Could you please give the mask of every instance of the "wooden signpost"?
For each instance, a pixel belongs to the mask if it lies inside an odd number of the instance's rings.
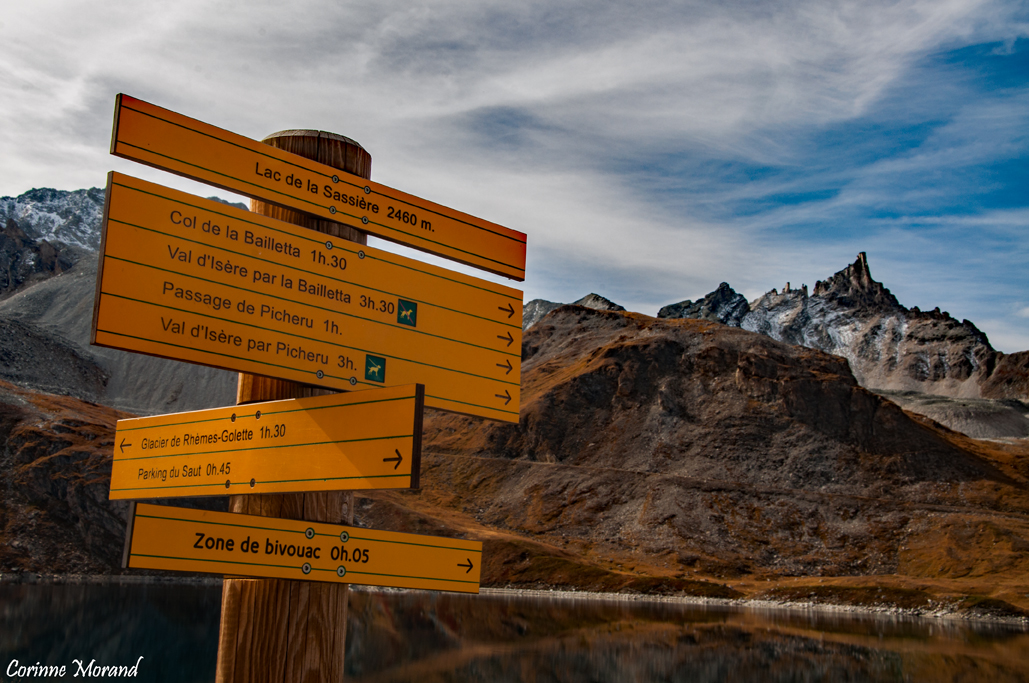
[[[478,542],[304,521],[143,504],[137,504],[128,534],[125,563],[129,568],[156,569],[355,584],[479,593],[482,544]]]
[[[526,241],[524,234],[279,149],[125,95],[117,95],[111,153],[241,194],[354,226],[371,234],[518,280],[524,280]]]
[[[93,331],[94,344],[341,389],[355,389],[412,383],[425,384],[427,406],[516,423],[518,419],[521,337],[521,291],[342,240],[113,172],[109,177]]]
[[[318,131],[283,131],[260,143],[124,95],[117,96],[111,153],[255,198],[252,213],[116,173],[109,174],[92,336],[93,344],[241,371],[236,407],[119,421],[110,498],[125,499],[231,494],[229,514],[134,503],[123,558],[126,567],[225,574],[216,681],[341,680],[349,583],[478,593],[482,543],[353,527],[353,488],[418,488],[423,406],[515,423],[519,419],[522,292],[368,247],[362,231],[515,279],[524,280],[526,235],[370,181],[370,155],[353,140]],[[330,389],[362,391],[324,396]]]
[[[117,421],[110,499],[126,499],[336,490],[418,488],[421,443],[423,387],[418,384],[349,393],[260,403],[200,411]]]

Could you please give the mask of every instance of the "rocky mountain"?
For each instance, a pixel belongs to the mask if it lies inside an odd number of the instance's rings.
[[[657,318],[567,306],[554,310],[526,333],[523,344],[522,416],[518,426],[475,423],[465,418],[436,414],[425,447],[442,457],[426,459],[425,488],[445,487],[487,526],[575,539],[596,548],[616,549],[675,568],[741,575],[765,572],[827,575],[905,573],[926,560],[908,553],[904,538],[922,536],[917,553],[930,552],[922,541],[953,523],[932,519],[937,506],[955,504],[966,514],[991,516],[1016,499],[1029,501],[1021,485],[1029,459],[1013,469],[905,413],[893,403],[860,387],[842,358],[707,321]],[[989,493],[995,485],[1007,491],[1000,499]]]
[[[932,311],[904,307],[888,289],[871,277],[866,254],[862,252],[854,263],[824,281],[816,282],[814,289],[784,287],[781,292],[774,289],[749,304],[726,283],[699,301],[685,301],[662,308],[658,315],[663,318],[696,318],[710,320],[764,334],[780,341],[825,351],[847,359],[858,382],[867,388],[897,391],[911,391],[961,398],[1029,399],[1029,351],[1006,355],[993,349],[985,335],[969,319],[959,321],[937,308]]]
[[[32,240],[75,247],[93,252],[99,250],[100,240],[99,226],[102,218],[104,202],[104,191],[101,187],[74,191],[62,191],[48,188],[32,189],[17,197],[0,197],[0,221],[7,223],[14,222]]]
[[[702,299],[695,302],[688,300],[662,307],[658,313],[658,318],[686,318],[710,320],[739,328],[744,317],[750,311],[748,303],[745,298],[730,287],[728,283],[722,282],[716,290]]]
[[[899,605],[916,608],[986,604],[1011,616],[1025,613],[1029,599],[1029,444],[975,441],[911,414],[857,384],[844,358],[704,320],[668,319],[568,305],[553,310],[523,336],[522,419],[514,426],[429,410],[425,428],[420,491],[364,491],[357,505],[359,523],[380,528],[482,539],[484,585],[570,588]],[[103,488],[113,414],[71,400],[11,390],[7,402],[3,474],[8,491],[4,538],[11,550],[0,558],[7,568],[41,571],[35,557],[82,557],[78,566],[111,561],[84,538],[94,516],[102,529],[114,523],[89,491]],[[51,516],[79,532],[65,550],[39,547]]]
[[[0,197],[0,225],[4,226],[0,236],[0,297],[25,285],[69,270],[79,259],[83,252],[89,253],[98,250],[100,237],[99,227],[103,212],[104,192],[99,188],[69,192],[44,188],[35,189],[17,197]]]
[[[32,190],[18,197],[0,197],[0,219],[6,222],[0,245],[0,378],[38,391],[70,395],[140,414],[165,413],[231,404],[234,400],[236,375],[218,370],[97,347],[89,345],[104,194],[100,188],[70,192],[47,189]]]
[[[528,329],[548,313],[563,305],[562,304],[541,299],[535,299],[523,305],[523,330]],[[596,293],[591,293],[572,303],[578,305],[597,310],[625,311],[625,308]]]
[[[13,291],[33,280],[41,280],[66,271],[71,268],[78,259],[78,255],[75,250],[57,247],[44,240],[37,241],[30,238],[13,219],[8,218],[0,237],[0,295]]]

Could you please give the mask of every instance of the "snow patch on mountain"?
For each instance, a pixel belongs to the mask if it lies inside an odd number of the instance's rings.
[[[0,224],[11,218],[32,240],[72,246],[95,252],[100,247],[100,232],[104,203],[104,189],[98,188],[70,191],[64,191],[47,188],[37,188],[16,197],[0,197]]]
[[[968,320],[959,321],[938,309],[926,312],[902,306],[888,289],[871,277],[865,252],[860,253],[855,262],[824,281],[818,281],[810,294],[806,285],[796,290],[788,282],[781,292],[775,288],[750,303],[742,304],[742,297],[726,284],[696,302],[688,300],[662,308],[657,317],[702,318],[760,333],[786,343],[818,349],[847,359],[856,379],[866,388],[924,392],[963,398],[1023,398],[1028,380],[1022,376],[1023,354],[1004,355],[993,349],[987,337]]]

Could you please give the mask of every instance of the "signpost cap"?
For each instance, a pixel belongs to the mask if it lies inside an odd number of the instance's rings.
[[[311,129],[289,129],[276,132],[269,135],[262,139],[262,142],[267,142],[272,139],[286,137],[296,137],[319,138],[334,140],[349,145],[353,145],[366,152],[368,151],[358,142],[348,137],[330,132]]]

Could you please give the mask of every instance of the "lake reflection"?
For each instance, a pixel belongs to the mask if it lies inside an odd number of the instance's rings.
[[[346,663],[348,682],[427,681],[635,682],[666,681],[991,681],[1029,681],[1029,633],[1020,628],[949,621],[843,615],[664,603],[574,599],[492,593],[476,596],[355,589],[351,594]],[[140,655],[145,657],[136,681],[213,681],[215,666],[221,591],[219,585],[143,584],[0,584],[0,679],[11,661],[67,664],[72,679],[72,659],[94,659],[103,664],[133,664]]]
[[[99,665],[116,666],[134,665],[143,655],[135,680],[174,683],[213,682],[216,661],[221,597],[221,585],[143,584],[135,583],[29,584],[0,583],[0,680],[13,680],[6,675],[12,660],[17,659],[22,664],[66,665],[66,677],[42,680],[72,680],[78,670],[72,660],[79,659],[87,666],[92,659]]]
[[[352,592],[346,666],[348,682],[433,681],[631,682],[676,681],[695,683],[721,681],[1029,681],[1029,634],[1023,629],[937,620],[860,617],[834,614],[659,603],[494,595],[469,596],[420,593]]]

